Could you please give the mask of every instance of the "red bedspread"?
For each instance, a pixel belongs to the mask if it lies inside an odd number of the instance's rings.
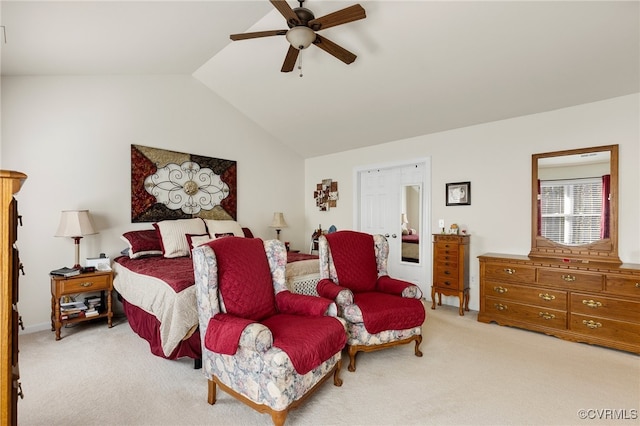
[[[131,259],[127,256],[121,256],[114,259],[118,263],[130,270],[137,273],[154,277],[160,279],[168,284],[177,294],[190,286],[194,285],[193,266],[191,257],[169,258],[165,258],[161,256],[154,257],[150,257],[143,259]]]
[[[315,255],[303,253],[287,252],[287,263],[291,263],[293,262],[307,260],[313,259],[317,259],[320,257],[317,255]]]

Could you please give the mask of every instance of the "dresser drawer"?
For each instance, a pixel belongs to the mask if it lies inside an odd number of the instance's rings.
[[[531,287],[521,286],[509,283],[499,283],[487,281],[485,285],[485,296],[492,297],[538,306],[542,308],[558,309],[563,311],[567,309],[567,293],[562,291],[553,290]]]
[[[492,263],[485,263],[484,272],[484,278],[488,280],[508,281],[522,283],[535,283],[535,267],[516,265]]]
[[[485,304],[486,312],[490,315],[500,316],[510,320],[524,322],[557,329],[565,330],[567,327],[567,316],[566,311],[560,310],[550,309],[507,301],[503,299],[496,299],[487,297]]]
[[[572,314],[569,324],[570,331],[578,332],[584,335],[637,345],[640,343],[640,324],[586,315]]]
[[[572,314],[574,313],[604,318],[607,318],[633,322],[640,324],[640,302],[626,300],[600,296],[600,295],[572,293],[570,307]]]
[[[458,289],[460,280],[458,278],[458,273],[457,269],[453,270],[437,268],[435,279],[435,285],[441,287],[454,289]]]
[[[104,275],[88,276],[84,277],[81,275],[77,277],[69,278],[60,282],[60,294],[64,294],[86,292],[100,290],[106,290],[110,289],[110,276],[108,274]]]
[[[446,263],[453,264],[457,265],[458,261],[458,253],[457,251],[447,250],[437,250],[436,255],[436,261],[439,263]]]
[[[538,271],[538,284],[548,286],[552,286],[575,290],[590,291],[602,291],[604,278],[602,274],[598,274],[578,273],[570,270],[546,269],[539,268]]]
[[[605,285],[605,291],[609,293],[617,294],[625,296],[631,296],[640,297],[640,277],[634,277],[628,278],[620,276],[607,275]]]

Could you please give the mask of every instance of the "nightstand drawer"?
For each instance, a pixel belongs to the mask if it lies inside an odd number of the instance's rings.
[[[69,278],[59,281],[60,293],[74,293],[105,290],[110,289],[111,281],[109,275],[84,276],[80,275],[80,276]]]

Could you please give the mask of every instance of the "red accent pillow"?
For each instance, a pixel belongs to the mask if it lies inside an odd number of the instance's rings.
[[[129,245],[129,258],[134,259],[146,256],[153,256],[162,255],[162,248],[160,240],[155,229],[150,230],[129,231],[123,234],[121,238]]]
[[[327,234],[326,237],[336,269],[339,285],[349,288],[354,292],[375,291],[378,275],[373,236],[369,234],[353,231],[338,231],[331,234]]]
[[[275,295],[270,268],[262,239],[234,238],[220,238],[206,244],[213,249],[217,260],[219,289],[226,307],[226,312],[237,317],[259,321],[276,313]]]

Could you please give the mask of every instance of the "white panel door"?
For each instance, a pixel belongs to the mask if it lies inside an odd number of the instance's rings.
[[[357,207],[358,211],[357,227],[360,231],[372,234],[381,234],[386,236],[389,243],[389,249],[388,269],[390,276],[408,281],[420,286],[424,294],[428,294],[427,290],[430,286],[430,273],[431,249],[426,217],[429,210],[425,207],[429,205],[426,199],[424,189],[426,185],[428,163],[413,163],[407,165],[373,168],[359,171],[357,175],[358,183]],[[420,262],[408,262],[402,260],[402,233],[403,193],[405,186],[411,186],[420,190],[420,202],[415,215],[416,219],[412,226],[420,230]]]

